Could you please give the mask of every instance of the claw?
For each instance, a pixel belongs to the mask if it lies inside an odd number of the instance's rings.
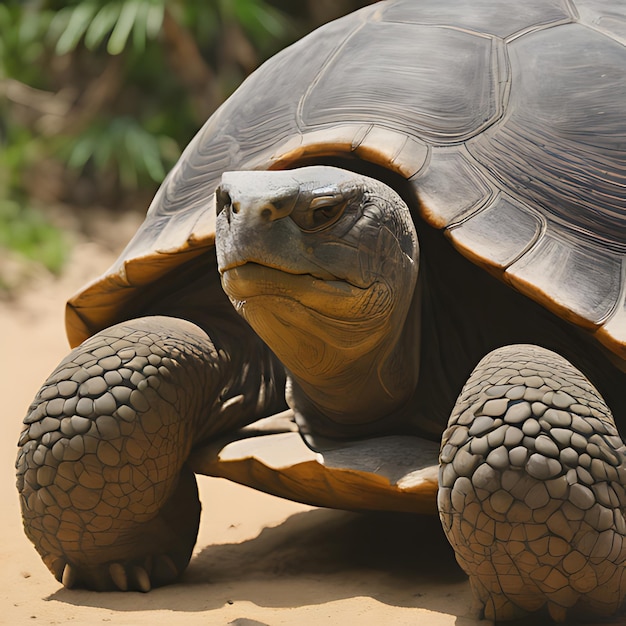
[[[75,585],[76,581],[76,573],[73,567],[68,563],[64,567],[61,581],[64,587],[71,589]]]
[[[125,569],[120,563],[114,563],[109,566],[109,573],[113,582],[118,588],[119,590],[124,591],[128,590],[128,581]]]
[[[165,566],[172,574],[172,578],[176,578],[179,574],[178,569],[171,557],[167,555],[161,555],[159,558],[160,564]]]
[[[153,582],[157,585],[161,585],[170,583],[177,579],[180,573],[178,568],[173,560],[169,555],[162,554],[155,557],[153,561],[153,566],[151,570]]]
[[[151,590],[151,584],[149,576],[147,571],[143,567],[137,566],[133,568],[134,576],[138,586],[139,590],[143,592],[147,592]]]
[[[553,602],[548,602],[548,609],[550,616],[556,623],[561,623],[565,622],[567,615],[567,609]]]

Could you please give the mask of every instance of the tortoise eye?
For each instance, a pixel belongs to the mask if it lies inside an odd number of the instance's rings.
[[[331,195],[332,196],[320,196],[313,199],[307,209],[298,215],[292,215],[292,217],[303,231],[308,232],[317,232],[333,225],[342,215],[347,205],[347,201],[344,197]]]

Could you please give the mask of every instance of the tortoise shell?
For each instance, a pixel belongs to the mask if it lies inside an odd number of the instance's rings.
[[[408,179],[423,220],[445,233],[463,255],[558,315],[590,331],[624,363],[626,359],[626,308],[624,282],[626,237],[626,3],[595,0],[480,0],[469,4],[462,0],[402,0],[377,3],[321,28],[280,53],[256,70],[203,126],[159,190],[142,225],[113,268],[68,301],[67,330],[72,345],[127,316],[125,310],[143,289],[186,261],[213,248],[215,232],[214,192],[224,170],[280,169],[330,157],[355,158],[379,165]]]

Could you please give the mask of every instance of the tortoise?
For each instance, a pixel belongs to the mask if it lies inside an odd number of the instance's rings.
[[[482,0],[474,3],[400,0],[377,3],[326,25],[280,53],[256,70],[199,131],[158,191],[142,226],[112,268],[68,301],[66,327],[73,349],[46,381],[29,409],[19,444],[17,473],[25,530],[53,574],[67,587],[146,590],[175,580],[189,561],[201,514],[193,471],[223,476],[278,495],[317,505],[349,509],[436,512],[485,616],[501,620],[543,610],[560,622],[570,611],[609,614],[618,610],[626,592],[625,449],[612,415],[625,419],[626,295],[624,280],[626,197],[626,5],[585,0]]]

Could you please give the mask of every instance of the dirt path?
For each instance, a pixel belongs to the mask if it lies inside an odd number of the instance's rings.
[[[204,514],[199,539],[190,567],[179,584],[147,593],[97,593],[65,590],[52,578],[22,532],[14,476],[15,445],[26,408],[43,380],[68,350],[63,331],[63,302],[84,282],[102,272],[114,258],[113,252],[95,244],[79,244],[67,275],[57,281],[40,281],[14,304],[0,303],[0,396],[2,400],[0,488],[2,496],[0,546],[0,624],[98,624],[186,624],[256,626],[326,624],[460,626],[489,625],[471,618],[469,585],[460,571],[435,519],[417,519],[403,516],[365,517],[337,511],[328,511],[288,502],[219,479],[199,478]]]

